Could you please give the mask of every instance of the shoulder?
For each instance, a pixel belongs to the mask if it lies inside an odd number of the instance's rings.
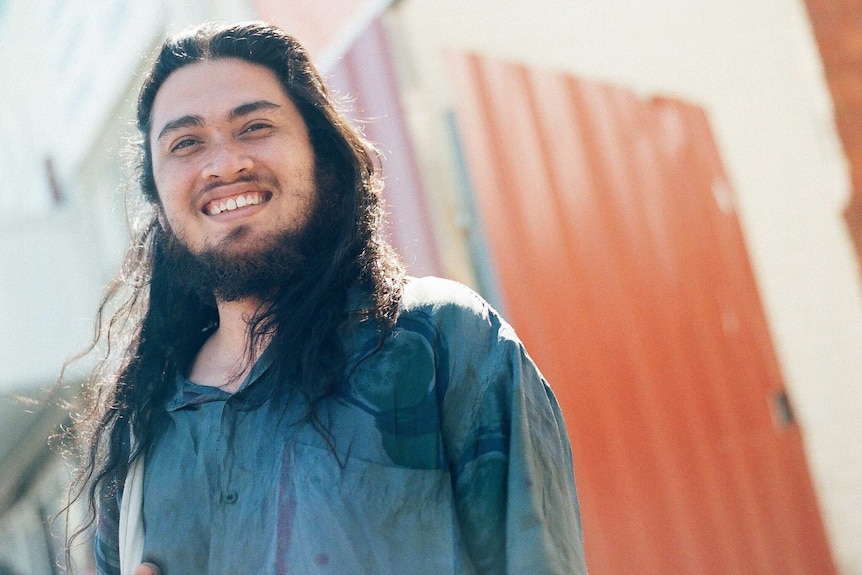
[[[395,328],[411,330],[423,329],[433,333],[438,343],[448,347],[456,347],[451,352],[457,354],[458,350],[480,354],[489,352],[505,342],[521,345],[512,328],[489,303],[473,290],[455,281],[430,276],[419,278],[410,278],[403,291],[399,317]]]
[[[423,316],[433,319],[434,323],[441,326],[462,323],[497,323],[501,321],[499,314],[478,294],[470,288],[460,283],[451,280],[430,276],[419,278],[409,278],[403,290],[400,311],[401,315],[414,316]]]
[[[409,277],[403,289],[402,308],[408,310],[424,307],[431,308],[452,306],[469,308],[484,300],[474,291],[465,285],[452,280],[431,276],[423,277]]]

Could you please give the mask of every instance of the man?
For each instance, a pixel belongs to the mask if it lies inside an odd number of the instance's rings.
[[[100,367],[94,376],[89,411],[79,427],[89,440],[83,471],[97,523],[95,550],[99,573],[227,574],[316,573],[586,573],[569,444],[557,402],[510,327],[471,290],[447,280],[406,278],[395,254],[381,236],[381,188],[370,147],[337,111],[330,95],[301,45],[276,27],[253,23],[233,26],[205,25],[165,41],[142,87],[136,116],[141,135],[140,185],[152,212],[131,244],[124,269],[102,306],[117,306],[103,337],[121,353],[119,368]]]

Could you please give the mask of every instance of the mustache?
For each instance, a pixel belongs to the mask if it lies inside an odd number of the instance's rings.
[[[273,177],[266,177],[256,172],[244,174],[230,180],[224,180],[220,179],[204,184],[199,191],[199,195],[203,195],[223,187],[234,185],[238,183],[244,183],[253,184],[261,188],[279,188],[278,181]]]

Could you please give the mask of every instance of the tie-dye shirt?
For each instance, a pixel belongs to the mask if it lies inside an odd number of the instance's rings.
[[[380,348],[374,326],[359,322],[343,335],[349,359],[344,385],[319,412],[332,444],[310,424],[297,424],[302,407],[278,404],[257,391],[270,363],[266,352],[234,395],[181,378],[175,396],[166,406],[171,422],[145,461],[143,507],[145,540],[143,559],[159,564],[167,574],[254,575],[293,573],[433,575],[485,573],[502,574],[585,573],[582,536],[569,443],[557,401],[510,326],[475,293],[457,283],[426,277],[407,284],[396,326]],[[99,574],[118,574],[117,506],[105,505],[100,511],[95,548]]]

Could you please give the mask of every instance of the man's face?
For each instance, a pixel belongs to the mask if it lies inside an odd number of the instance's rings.
[[[277,236],[301,232],[310,219],[317,195],[314,178],[314,156],[306,125],[295,106],[287,97],[274,73],[267,68],[236,59],[220,59],[190,64],[172,73],[157,92],[152,109],[150,140],[154,178],[162,210],[160,216],[178,238],[194,254],[208,251],[234,257],[267,249]]]

